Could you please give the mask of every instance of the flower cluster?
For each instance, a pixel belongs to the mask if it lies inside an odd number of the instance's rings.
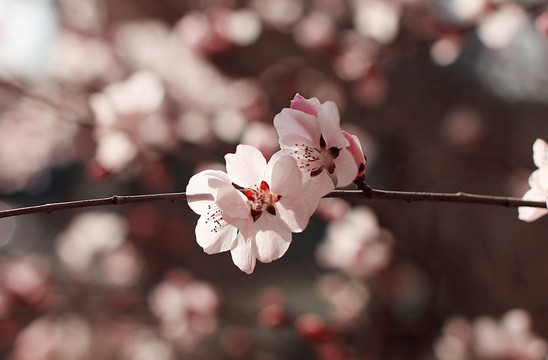
[[[274,154],[268,162],[259,150],[249,145],[238,145],[235,153],[225,155],[226,172],[218,170],[206,170],[192,176],[186,189],[188,202],[192,210],[201,216],[196,227],[196,238],[199,245],[209,254],[230,251],[234,262],[245,273],[253,272],[257,259],[262,262],[270,262],[279,258],[287,251],[294,232],[304,231],[321,198],[337,187],[343,187],[355,182],[363,181],[366,161],[358,138],[342,131],[337,106],[329,101],[322,104],[316,98],[306,99],[298,94],[292,100],[290,108],[283,109],[274,119],[274,125],[278,133],[281,150]]]

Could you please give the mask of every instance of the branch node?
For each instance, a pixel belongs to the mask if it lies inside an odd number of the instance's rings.
[[[360,183],[356,183],[356,184],[360,190],[362,190],[363,193],[366,198],[372,199],[374,194],[374,193],[373,189],[364,182],[358,182]]]

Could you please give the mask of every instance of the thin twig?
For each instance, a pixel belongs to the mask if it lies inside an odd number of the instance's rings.
[[[428,202],[447,202],[479,204],[505,206],[506,207],[515,207],[526,206],[531,207],[546,208],[546,203],[538,201],[526,201],[519,198],[470,194],[461,192],[451,193],[413,192],[378,190],[367,186],[362,190],[336,190],[325,196],[331,198],[358,199],[389,200],[402,200],[408,202],[415,202],[419,201]],[[186,200],[186,193],[183,192],[179,193],[168,193],[158,194],[122,196],[116,195],[110,197],[62,202],[2,210],[0,212],[0,218],[4,218],[37,213],[49,213],[61,210],[102,206],[167,201],[174,203],[179,201]]]

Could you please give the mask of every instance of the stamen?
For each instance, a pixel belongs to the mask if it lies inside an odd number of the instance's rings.
[[[254,186],[251,188],[246,189],[244,193],[248,200],[248,204],[250,205],[250,215],[255,223],[261,216],[264,210],[265,210],[271,214],[276,216],[276,210],[273,204],[278,201],[281,197],[280,195],[270,192],[270,186],[266,181],[262,181],[258,187]]]
[[[290,153],[290,154],[297,159],[298,165],[301,171],[305,171],[310,172],[310,176],[313,177],[317,176],[322,173],[325,168],[329,174],[333,174],[336,167],[333,161],[339,156],[341,149],[336,147],[327,148],[327,145],[323,135],[320,135],[319,141],[320,149],[304,144],[295,144],[295,150]]]
[[[224,219],[222,210],[218,208],[216,204],[212,204],[208,205],[208,209],[207,216],[205,222],[206,224],[210,224],[213,228],[209,232],[217,233],[228,224]]]

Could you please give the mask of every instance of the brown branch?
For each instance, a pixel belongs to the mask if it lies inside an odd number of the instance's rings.
[[[493,205],[508,207],[515,207],[526,206],[531,207],[546,208],[546,202],[530,201],[526,201],[519,198],[470,194],[461,192],[453,193],[411,192],[379,190],[365,186],[364,190],[336,190],[325,196],[332,198],[355,199],[392,200],[402,200],[408,202],[415,202],[419,201],[428,202],[448,202]],[[165,193],[158,194],[123,196],[115,195],[111,197],[61,202],[3,210],[0,211],[0,218],[10,217],[38,213],[49,213],[61,210],[102,206],[167,201],[174,203],[186,199],[186,193]]]

